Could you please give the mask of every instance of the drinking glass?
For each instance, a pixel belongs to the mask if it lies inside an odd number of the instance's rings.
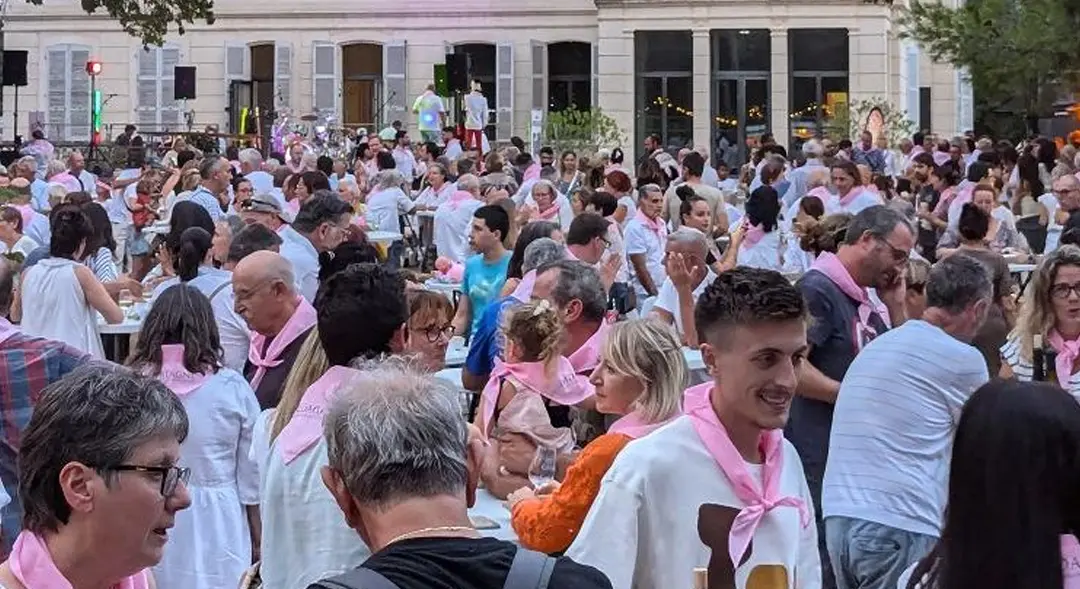
[[[542,445],[537,447],[534,457],[530,465],[529,472],[529,477],[530,481],[533,485],[534,489],[538,489],[545,485],[554,481],[556,472],[557,452],[554,448],[547,447]]]

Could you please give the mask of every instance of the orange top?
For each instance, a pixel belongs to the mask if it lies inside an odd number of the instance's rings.
[[[628,435],[608,433],[598,437],[583,449],[568,469],[560,487],[549,496],[523,500],[513,506],[511,522],[522,547],[550,554],[565,551],[573,541],[600,489],[602,479],[620,451],[632,440]]]

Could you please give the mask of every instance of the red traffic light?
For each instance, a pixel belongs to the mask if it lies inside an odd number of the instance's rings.
[[[102,64],[98,61],[88,61],[86,64],[86,72],[91,76],[95,76],[101,73],[102,69]]]

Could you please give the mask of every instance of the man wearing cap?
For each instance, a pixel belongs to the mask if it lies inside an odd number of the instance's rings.
[[[239,215],[245,224],[260,224],[279,234],[283,240],[287,237],[285,233],[292,230],[289,227],[289,219],[274,196],[265,192],[259,192],[239,205]]]

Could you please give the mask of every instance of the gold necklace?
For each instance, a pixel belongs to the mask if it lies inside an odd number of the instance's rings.
[[[429,527],[407,532],[393,538],[385,544],[387,546],[405,539],[408,539],[423,534],[435,532],[476,532],[475,528],[471,526],[439,526],[437,527]]]

